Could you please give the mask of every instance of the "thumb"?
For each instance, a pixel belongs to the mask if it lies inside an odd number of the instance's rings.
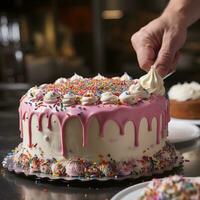
[[[158,53],[157,58],[154,64],[156,67],[158,71],[158,72],[162,77],[168,74],[171,69],[173,69],[174,65],[175,55],[176,51],[175,44],[176,44],[171,38],[167,37],[164,36],[163,38],[162,45]]]

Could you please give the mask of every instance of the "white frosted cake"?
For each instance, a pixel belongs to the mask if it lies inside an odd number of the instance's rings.
[[[192,81],[194,82],[189,83],[177,84],[172,86],[169,91],[168,94],[170,101],[170,115],[175,118],[185,119],[198,120],[200,119],[200,84],[196,82]]]
[[[22,143],[18,146],[14,152],[14,162],[16,166],[28,171],[63,177],[110,177],[127,176],[136,177],[148,175],[166,171],[178,166],[182,163],[182,159],[175,149],[167,140],[167,128],[169,120],[169,107],[168,100],[164,97],[165,91],[162,78],[157,73],[153,67],[149,73],[139,79],[132,79],[126,72],[122,77],[106,78],[100,75],[92,78],[84,78],[76,74],[68,79],[64,78],[60,78],[51,84],[45,84],[31,88],[21,99],[19,108],[20,124],[20,128]]]

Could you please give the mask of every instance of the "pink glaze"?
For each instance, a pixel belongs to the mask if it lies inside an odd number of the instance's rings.
[[[72,107],[68,107],[66,111],[60,111],[56,112],[48,108],[40,108],[36,110],[31,106],[23,101],[21,102],[19,110],[20,116],[20,121],[24,120],[26,113],[28,118],[28,123],[29,145],[31,148],[32,144],[32,130],[31,123],[33,115],[37,115],[38,119],[38,130],[42,132],[42,116],[44,115],[48,118],[48,122],[47,126],[51,131],[52,125],[51,119],[53,114],[58,118],[60,130],[61,146],[61,154],[66,156],[66,148],[65,129],[66,123],[72,118],[78,118],[80,121],[82,126],[83,142],[83,146],[86,146],[88,142],[88,128],[90,121],[91,117],[96,117],[99,123],[100,131],[99,130],[100,137],[104,137],[104,131],[107,121],[112,120],[118,124],[120,133],[122,135],[124,135],[124,129],[126,122],[130,121],[133,123],[135,131],[135,142],[134,146],[139,146],[139,128],[141,120],[145,117],[147,121],[149,132],[152,128],[152,120],[155,116],[157,123],[157,136],[156,143],[159,144],[160,143],[160,139],[164,137],[164,129],[166,128],[170,118],[169,117],[168,101],[165,97],[161,96],[153,96],[148,100],[146,100],[133,106],[121,105],[99,105],[83,106],[79,105]],[[22,129],[23,131],[22,122],[20,122],[20,129],[23,137]],[[162,116],[162,125],[160,120]]]
[[[47,128],[50,130],[52,130],[51,120],[53,113],[48,114],[50,113],[46,113],[47,119],[48,117],[48,121]]]
[[[31,126],[32,118],[34,114],[34,112],[31,112],[29,116],[28,122],[28,126],[29,140],[29,147],[32,147],[32,127]]]
[[[23,130],[22,125],[23,127],[22,122],[23,122],[22,119],[22,112],[19,108],[19,127],[20,133],[20,137],[23,138]]]
[[[40,113],[38,116],[38,129],[41,133],[42,131],[42,118],[45,113]]]

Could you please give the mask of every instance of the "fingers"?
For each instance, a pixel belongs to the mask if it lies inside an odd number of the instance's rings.
[[[163,77],[167,75],[170,72],[176,69],[175,68],[175,67],[178,60],[179,54],[176,53],[176,51],[177,51],[175,38],[170,38],[172,37],[166,36],[164,34],[163,38],[162,45],[158,53],[157,59],[156,60],[154,64],[156,67],[159,74]]]
[[[171,72],[175,72],[176,70],[176,66],[180,57],[180,52],[178,52],[180,51],[176,52],[175,57],[174,59],[171,67],[169,73]]]
[[[131,41],[134,49],[137,55],[138,62],[140,67],[141,68],[146,71],[149,71],[150,67],[152,66],[155,61],[156,56],[155,51],[152,44],[148,41],[145,41],[145,40],[141,33],[140,36],[136,36],[138,35],[136,34],[132,36]]]
[[[155,65],[159,74],[163,77],[165,76],[172,71],[175,71],[175,69],[179,56],[178,50],[183,46],[186,37],[186,33],[181,32],[181,36],[180,33],[175,29],[167,29],[161,32],[159,27],[163,24],[160,24],[155,26],[155,20],[153,24],[152,24],[152,23],[148,25],[148,30],[145,28],[140,29],[139,31],[132,36],[131,40],[133,47],[136,52],[139,65],[143,70],[148,71],[152,65]],[[157,27],[158,31],[154,31],[157,29],[154,27]]]
[[[136,50],[137,54],[137,58],[139,63],[139,66],[144,70],[148,72],[151,66],[154,64],[155,60],[155,53],[153,49],[154,48],[152,48],[148,46],[144,47],[144,46]]]

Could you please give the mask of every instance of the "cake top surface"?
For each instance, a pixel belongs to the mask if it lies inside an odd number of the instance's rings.
[[[165,91],[164,84],[162,78],[158,74],[154,68],[150,68],[152,69],[147,74],[143,76],[139,79],[133,79],[126,73],[120,77],[116,77],[108,78],[103,76],[99,74],[92,78],[84,78],[78,74],[74,74],[71,78],[61,78],[57,79],[54,83],[47,84],[43,84],[39,86],[34,86],[22,97],[22,101],[32,106],[36,107],[43,104],[54,105],[59,105],[63,108],[64,107],[71,107],[77,105],[82,105],[86,106],[102,104],[126,105],[130,105],[132,106],[146,99],[149,99],[151,95],[164,95]]]
[[[160,179],[153,179],[145,189],[143,196],[139,199],[142,200],[181,200],[188,199],[199,200],[200,196],[200,183],[191,179],[182,177],[182,176],[175,175],[166,178]]]
[[[173,99],[179,101],[195,100],[200,99],[200,84],[194,81],[189,83],[186,82],[182,84],[180,83],[177,84],[172,86],[169,91],[168,93],[169,99]]]

